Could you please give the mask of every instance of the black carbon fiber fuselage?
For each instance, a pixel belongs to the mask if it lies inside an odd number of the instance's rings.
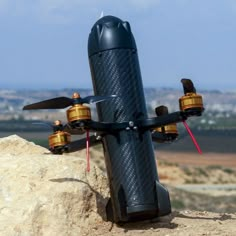
[[[106,134],[103,139],[106,164],[110,186],[112,203],[116,221],[126,221],[130,219],[134,216],[139,215],[143,218],[147,216],[154,216],[158,214],[158,206],[156,184],[158,180],[156,165],[150,131],[142,131],[127,127],[127,130]],[[143,88],[138,58],[136,45],[129,48],[120,46],[122,47],[108,49],[97,52],[92,51],[89,56],[90,67],[95,95],[118,95],[118,98],[97,104],[97,109],[99,121],[104,122],[113,122],[132,121],[142,118],[147,118],[147,113]],[[89,45],[90,50],[93,38],[102,39],[99,35],[96,37],[90,34]],[[115,24],[111,27],[118,27]],[[131,31],[127,33],[132,35]]]

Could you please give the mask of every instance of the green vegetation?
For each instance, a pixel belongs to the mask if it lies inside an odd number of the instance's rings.
[[[200,167],[196,168],[197,175],[202,175],[206,177],[209,177],[208,173],[202,168],[198,168]]]
[[[178,164],[176,163],[166,161],[162,160],[161,159],[158,163],[159,166],[178,166]]]
[[[208,167],[207,165],[207,169],[212,170],[219,170],[223,168],[219,165],[209,165]]]
[[[185,205],[183,201],[176,199],[175,199],[171,201],[172,208],[177,209],[178,210],[186,208],[185,207]]]
[[[236,174],[236,170],[228,168],[224,168],[223,171],[229,174]]]
[[[191,176],[192,176],[193,172],[187,167],[183,167],[183,169],[182,169],[186,175]]]
[[[191,178],[193,179],[189,179],[185,180],[185,184],[203,184],[204,182],[205,181],[200,180],[195,177]]]
[[[48,148],[48,140],[46,139],[33,139],[28,141],[34,142],[36,145],[39,145],[43,147]]]

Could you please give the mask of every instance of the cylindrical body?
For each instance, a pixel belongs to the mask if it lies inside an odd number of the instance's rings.
[[[176,123],[175,123],[161,127],[159,127],[155,129],[156,131],[162,133],[160,132],[164,132],[166,134],[178,134],[177,126]]]
[[[118,95],[119,97],[111,101],[108,101],[97,104],[97,109],[99,121],[106,122],[114,122],[133,121],[137,119],[147,118],[147,113],[141,76],[136,45],[128,22],[124,22],[117,18],[112,16],[106,16],[97,21],[93,27],[89,36],[88,47],[89,60],[95,95]],[[160,215],[168,214],[170,210],[169,196],[167,191],[159,184],[155,160],[150,131],[142,132],[133,128],[122,131],[108,134],[103,138],[104,144],[104,149],[107,171],[110,184],[111,200],[114,221],[129,221],[139,219],[151,218]]]
[[[67,118],[68,122],[72,122],[82,120],[91,120],[91,113],[90,108],[84,105],[80,104],[76,104],[74,105],[67,110]]]
[[[49,147],[52,148],[58,147],[66,145],[71,142],[71,135],[69,133],[62,131],[57,131],[57,132],[49,136],[48,141],[49,139]]]
[[[166,125],[161,127],[155,128],[153,133],[152,136],[154,140],[154,141],[162,143],[165,142],[170,142],[176,140],[178,136],[178,132],[176,123],[174,123],[172,124]],[[165,137],[161,137],[158,135],[156,135],[157,133],[165,135],[163,136]]]
[[[185,111],[189,109],[202,109],[203,111],[203,103],[202,96],[195,93],[187,93],[187,94],[183,96],[179,99],[179,103],[180,109],[181,111]]]

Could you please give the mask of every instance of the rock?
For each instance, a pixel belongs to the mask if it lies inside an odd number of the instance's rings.
[[[37,145],[32,142],[29,142],[22,138],[16,135],[11,135],[11,136],[3,138],[0,138],[0,154],[11,155],[33,154],[39,154],[48,153],[48,151],[47,149]]]
[[[109,195],[109,190],[106,177],[102,171],[91,162],[91,172],[86,172],[86,167],[85,156],[57,155],[47,154],[47,149],[41,147],[40,147],[15,135],[0,139],[0,208],[0,235],[22,235],[27,236],[48,235],[52,236],[79,235],[90,226],[94,226],[106,218],[105,212],[105,208]]]
[[[49,154],[47,149],[41,147],[27,141],[15,135],[0,139],[0,236],[80,236],[78,235],[107,236],[113,235],[120,236],[138,236],[171,235],[175,236],[190,235],[235,235],[235,231],[236,213],[218,213],[205,211],[205,206],[202,211],[194,211],[186,208],[182,211],[175,211],[167,216],[157,219],[118,225],[106,221],[105,208],[109,195],[109,190],[106,177],[100,169],[91,161],[91,172],[86,172],[85,151],[74,153],[76,154],[54,155]],[[204,201],[209,205],[209,199],[197,198],[190,197],[193,193],[184,196],[179,190],[175,190],[171,195],[172,199],[176,194],[181,199],[188,199],[188,201],[194,201],[199,204]],[[97,164],[101,162],[97,161],[98,155],[91,150],[92,161],[94,158]],[[210,199],[214,204],[214,210],[218,208],[220,204]],[[224,196],[220,202],[226,201]]]

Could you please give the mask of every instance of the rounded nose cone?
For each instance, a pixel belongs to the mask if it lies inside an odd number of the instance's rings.
[[[103,51],[108,50],[119,48],[123,48],[136,49],[136,45],[129,23],[118,18],[113,16],[105,16],[98,20],[94,25],[91,30],[88,41],[88,53],[89,57],[95,54]]]

